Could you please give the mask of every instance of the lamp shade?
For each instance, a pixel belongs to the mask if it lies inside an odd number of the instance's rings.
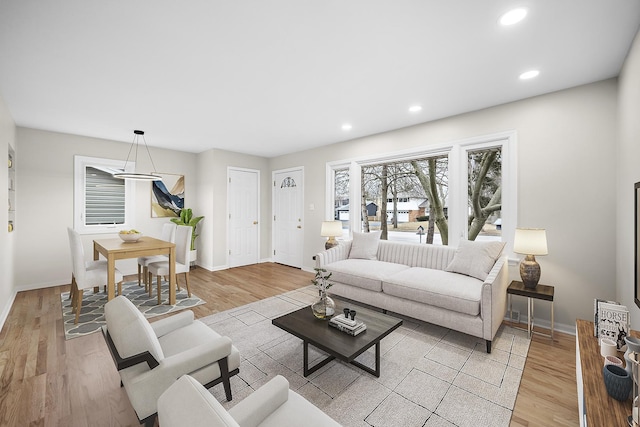
[[[515,230],[514,245],[513,249],[515,253],[529,255],[548,255],[546,233],[545,229],[522,228],[518,228]]]
[[[341,221],[323,221],[321,228],[321,237],[334,237],[342,235],[342,225]]]

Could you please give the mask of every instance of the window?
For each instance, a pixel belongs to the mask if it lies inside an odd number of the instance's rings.
[[[447,156],[440,155],[371,165],[362,165],[361,193],[365,195],[368,217],[362,221],[361,231],[382,230],[381,238],[387,240],[416,242],[424,240],[429,243],[446,243],[446,236],[440,232],[440,228],[444,228],[442,220],[446,221],[443,213],[446,205],[448,178]],[[425,234],[415,234],[421,229]],[[441,217],[442,221],[435,221]],[[429,173],[432,168],[434,173]]]
[[[350,203],[348,213],[342,213],[350,219],[350,231],[361,231],[382,230],[382,239],[457,245],[461,239],[478,240],[497,240],[512,241],[516,220],[516,132],[505,132],[435,146],[423,147],[377,158],[360,159],[349,163],[339,162],[327,164],[328,170],[333,172],[333,180],[343,171],[348,171],[351,178],[348,182],[350,200],[361,200],[361,204]],[[334,199],[330,206],[339,206],[337,184],[332,182]],[[347,194],[343,189],[340,194]]]
[[[86,234],[99,233],[113,233],[123,229],[132,228],[134,200],[134,182],[113,177],[112,173],[122,171],[125,162],[106,159],[78,156],[74,157],[74,229],[80,233]],[[130,161],[126,168],[133,170],[135,166]]]
[[[502,166],[501,147],[495,147],[478,150],[467,150],[468,170],[467,174],[468,180],[468,240],[500,240],[501,232],[502,180],[501,176]]]
[[[349,184],[349,168],[332,170],[333,176],[333,190],[332,195],[334,202],[334,210],[332,218],[342,221],[343,232],[348,236],[350,226],[349,219],[350,212],[349,201],[349,193],[350,189]]]

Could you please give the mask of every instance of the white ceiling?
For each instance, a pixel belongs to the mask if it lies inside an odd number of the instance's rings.
[[[286,0],[4,0],[0,2],[0,92],[18,126],[131,142],[134,128],[145,130],[149,145],[197,153],[216,148],[270,157],[377,133],[617,76],[640,23],[640,0]],[[516,6],[525,6],[529,13],[525,20],[509,28],[498,25],[499,15]],[[541,70],[538,78],[521,82],[517,75],[533,67]],[[420,113],[408,113],[408,108],[416,103],[424,107]],[[346,121],[354,127],[347,133],[340,128]]]

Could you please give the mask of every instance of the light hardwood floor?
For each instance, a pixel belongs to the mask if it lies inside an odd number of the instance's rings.
[[[60,293],[69,289],[67,285],[18,293],[8,318],[0,334],[0,426],[138,426],[137,419],[124,391],[119,385],[119,378],[102,337],[99,333],[66,341],[63,330],[60,303]],[[575,370],[575,337],[558,333],[553,343],[547,338],[534,336],[527,360],[511,424],[515,426],[578,426],[578,415]],[[198,267],[190,273],[192,291],[208,303],[193,309],[198,318],[309,285],[313,274],[277,264],[260,264],[211,273]]]

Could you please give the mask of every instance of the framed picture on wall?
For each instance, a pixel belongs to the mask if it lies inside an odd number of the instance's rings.
[[[184,198],[185,192],[184,179],[184,175],[157,173],[163,179],[158,181],[152,181],[151,186],[151,218],[168,217],[179,217],[180,212],[184,206]]]

